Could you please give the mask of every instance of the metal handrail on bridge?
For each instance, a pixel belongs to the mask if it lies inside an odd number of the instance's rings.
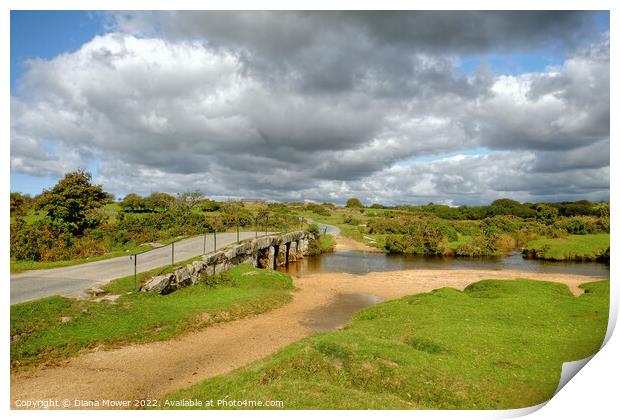
[[[138,290],[137,283],[137,256],[143,254],[170,246],[171,246],[171,265],[174,266],[174,244],[177,242],[188,238],[175,238],[172,242],[160,246],[134,253],[129,255],[130,260],[133,260],[134,270],[134,290]],[[266,219],[264,236],[281,234],[283,232],[269,232],[268,229],[269,218],[267,214]],[[207,235],[211,232],[203,232],[203,251],[202,255],[206,255],[206,247]],[[213,236],[213,251],[217,251],[217,229],[212,232]],[[236,229],[237,243],[240,243],[240,235],[239,224],[237,224]],[[258,218],[256,218],[255,231],[255,238],[258,238]],[[300,230],[303,230],[304,217],[300,217]]]

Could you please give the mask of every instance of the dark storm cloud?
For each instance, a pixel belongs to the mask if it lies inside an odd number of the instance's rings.
[[[366,38],[379,45],[409,49],[474,53],[492,50],[531,50],[538,43],[550,43],[560,46],[569,46],[586,37],[591,37],[594,13],[579,11],[355,11],[297,11],[257,12],[216,11],[202,12],[178,11],[177,12],[123,13],[114,15],[116,25],[122,29],[133,33],[171,37],[204,39],[208,42],[228,47],[232,44],[244,49],[255,49],[267,55],[285,57],[296,51],[306,49],[327,33],[336,33],[337,37],[349,41]]]
[[[572,194],[600,198],[608,197],[609,149],[609,37],[594,32],[590,12],[203,12],[113,14],[113,31],[84,44],[80,50],[48,60],[32,60],[18,86],[18,93],[11,101],[12,170],[25,173],[58,175],[96,160],[99,180],[114,192],[179,191],[198,188],[210,194],[287,199],[342,200],[350,195],[386,203],[416,200],[474,203],[507,195],[520,199]],[[510,75],[494,74],[483,65],[474,74],[465,74],[459,66],[461,54],[531,52],[544,47],[567,56],[561,65],[530,73]],[[467,153],[448,159],[415,159],[482,148],[492,151],[490,156]]]

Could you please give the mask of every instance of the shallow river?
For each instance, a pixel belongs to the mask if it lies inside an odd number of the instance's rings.
[[[392,271],[412,269],[504,269],[545,273],[557,273],[609,277],[609,264],[603,263],[561,262],[553,262],[525,259],[517,251],[503,257],[470,258],[409,256],[391,255],[353,251],[328,253],[294,262],[280,269],[296,276],[321,272],[343,272],[355,274],[363,274],[371,272]]]

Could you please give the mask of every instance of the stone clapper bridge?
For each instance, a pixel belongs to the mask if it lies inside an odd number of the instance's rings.
[[[165,294],[170,293],[177,289],[196,284],[201,274],[214,275],[225,271],[231,267],[240,264],[249,264],[259,268],[266,268],[275,269],[279,266],[285,266],[289,262],[301,259],[308,253],[309,241],[317,239],[313,235],[300,231],[279,235],[267,236],[232,245],[220,250],[204,255],[201,260],[189,264],[170,273],[156,276],[150,279],[141,287],[140,291],[154,292]]]

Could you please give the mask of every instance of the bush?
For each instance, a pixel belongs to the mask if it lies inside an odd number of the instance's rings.
[[[455,252],[457,256],[479,257],[495,255],[497,253],[496,242],[499,236],[495,235],[491,235],[479,234],[466,243],[459,246]]]
[[[569,234],[575,234],[580,235],[596,233],[609,233],[609,218],[602,217],[582,216],[574,216],[576,217],[565,218],[561,218],[554,223],[553,227],[564,231]]]
[[[208,199],[204,199],[201,203],[200,207],[203,212],[214,212],[219,211],[221,207],[221,203],[218,202],[213,200]]]
[[[18,217],[10,227],[10,252],[11,258],[18,260],[29,260],[40,261],[45,249],[51,246],[54,242],[56,237],[57,231],[53,231],[50,227],[41,223],[29,225],[22,219]]]
[[[536,205],[536,219],[537,221],[546,225],[552,225],[558,217],[559,211],[555,208],[551,206],[543,204]]]
[[[445,255],[448,251],[448,237],[439,227],[435,225],[422,224],[417,226],[408,233],[400,236],[388,236],[385,241],[384,248],[389,254],[409,254],[433,256]]]
[[[310,224],[308,228],[308,233],[312,234],[316,236],[320,235],[320,230],[317,224]]]
[[[10,216],[18,216],[25,215],[28,207],[31,204],[32,200],[29,195],[24,195],[18,192],[10,192]]]
[[[358,219],[357,219],[351,215],[344,215],[343,218],[343,223],[348,224],[354,226],[356,226],[360,224],[360,220]]]
[[[346,203],[346,207],[349,208],[362,208],[364,207],[360,200],[356,198],[349,198]]]
[[[388,254],[405,254],[407,248],[402,237],[388,236],[385,241],[384,248]]]
[[[510,215],[499,215],[484,219],[479,226],[484,230],[491,230],[497,233],[514,233],[524,226],[525,223],[523,219],[519,217]]]
[[[513,250],[517,247],[517,243],[516,238],[509,234],[504,233],[498,235],[495,240],[494,247],[497,253],[503,253],[508,252]]]
[[[331,213],[325,205],[320,205],[312,203],[309,203],[306,207],[307,210],[311,211],[316,214],[324,216],[329,216],[332,214]]]

